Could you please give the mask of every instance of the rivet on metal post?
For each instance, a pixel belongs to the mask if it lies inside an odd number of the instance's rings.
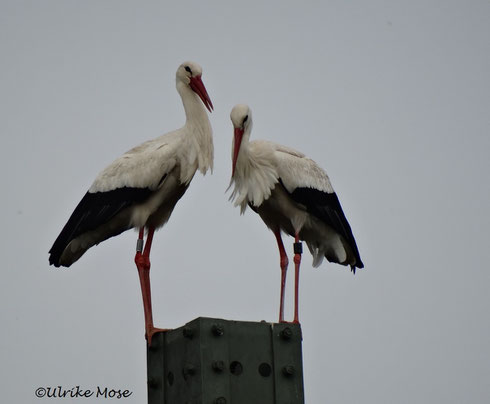
[[[213,334],[216,336],[222,336],[224,333],[224,328],[222,324],[218,323],[214,324],[213,323],[212,330]]]
[[[218,372],[222,372],[225,368],[225,366],[224,361],[220,360],[214,360],[212,363],[212,367],[214,371]]]
[[[285,327],[280,333],[281,338],[285,340],[289,340],[292,338],[293,334],[293,333],[290,327]]]
[[[238,361],[234,361],[230,363],[230,371],[233,375],[238,376],[242,374],[243,372],[243,364]]]
[[[183,369],[183,376],[186,381],[190,375],[191,376],[195,374],[196,373],[196,369],[194,365],[192,364],[186,364]]]
[[[170,386],[172,386],[174,382],[174,376],[173,372],[169,372],[167,375],[167,380]]]
[[[282,371],[285,376],[289,377],[295,374],[295,369],[293,365],[287,365],[283,367]]]
[[[267,363],[266,364],[265,362],[260,364],[258,370],[260,375],[264,377],[268,377],[271,375],[272,371],[272,370],[271,366]]]

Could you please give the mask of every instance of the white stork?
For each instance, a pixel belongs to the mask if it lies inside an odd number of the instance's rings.
[[[240,206],[242,215],[248,206],[258,214],[275,235],[280,253],[281,285],[279,321],[284,322],[284,293],[288,260],[281,236],[282,231],[294,237],[295,287],[295,297],[294,322],[299,322],[298,313],[298,295],[299,273],[302,249],[301,240],[305,241],[313,257],[313,267],[319,266],[325,256],[328,261],[344,265],[349,265],[354,273],[356,268],[363,268],[363,264],[350,226],[343,212],[336,194],[325,171],[313,161],[300,152],[276,143],[262,140],[249,141],[252,127],[252,116],[250,108],[246,105],[239,104],[233,108],[230,115],[234,128],[234,137],[232,149],[232,176],[230,185],[235,184],[230,198],[236,206]]]
[[[167,222],[177,202],[184,194],[197,169],[204,174],[213,166],[213,148],[212,129],[205,107],[211,112],[213,106],[201,78],[202,70],[201,66],[193,62],[185,62],[178,67],[176,74],[176,88],[182,99],[186,117],[185,125],[181,128],[145,142],[122,155],[100,173],[74,211],[50,250],[49,263],[57,267],[62,266],[68,267],[76,261],[92,246],[132,228],[139,229],[135,261],[138,271],[142,290],[145,319],[146,336],[150,345],[152,335],[159,330],[153,326],[149,273],[150,267],[149,255],[154,231]],[[143,239],[146,227],[147,238],[143,250]]]

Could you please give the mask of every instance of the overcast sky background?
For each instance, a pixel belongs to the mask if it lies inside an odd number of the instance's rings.
[[[153,242],[151,274],[155,325],[173,329],[199,316],[256,321],[277,321],[279,294],[279,259],[274,236],[251,210],[241,217],[225,195],[231,172],[230,153],[233,130],[228,114],[235,103],[249,103],[254,114],[253,138],[270,139],[301,150],[327,170],[356,237],[365,268],[353,276],[347,268],[327,263],[313,270],[309,253],[304,254],[301,279],[300,316],[303,332],[306,403],[490,403],[489,239],[490,173],[490,1],[317,1],[246,2],[38,1],[0,0],[0,112],[2,196],[1,279],[0,400],[6,403],[39,403],[33,392],[41,386],[124,388],[134,393],[125,403],[143,403],[146,399],[146,365],[143,310],[136,268],[133,262],[136,233],[131,230],[92,249],[68,270],[48,267],[48,249],[99,171],[132,146],[181,126],[185,115],[175,87],[175,71],[180,63],[190,59],[203,65],[203,80],[216,109],[210,118],[214,130],[215,164],[214,175],[197,175],[165,228],[158,232]],[[292,319],[292,273],[290,269],[286,317]],[[101,399],[79,399],[87,404]],[[285,246],[292,252],[292,239]]]

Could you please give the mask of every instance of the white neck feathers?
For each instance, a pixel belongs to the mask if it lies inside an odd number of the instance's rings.
[[[230,185],[234,184],[234,188],[230,196],[230,200],[234,200],[234,206],[240,206],[242,215],[243,214],[249,202],[255,206],[260,206],[264,201],[270,197],[271,192],[278,180],[278,175],[275,162],[274,151],[266,142],[259,141],[249,142],[248,139],[250,134],[246,132],[244,135],[237,160],[234,175],[231,180]]]
[[[189,182],[197,169],[204,175],[209,168],[212,172],[213,166],[214,150],[211,125],[207,113],[203,104],[196,93],[190,89],[188,85],[178,82],[177,89],[181,96],[186,116],[186,122],[183,128],[184,136],[182,140],[184,144],[184,154],[182,157],[186,162],[187,170],[182,170],[181,175],[181,180],[185,183]]]

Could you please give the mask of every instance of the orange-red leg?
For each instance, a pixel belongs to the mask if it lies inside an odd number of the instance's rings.
[[[299,293],[299,276],[301,259],[302,249],[302,245],[299,239],[298,233],[296,233],[295,238],[294,248],[295,278],[295,295],[294,314],[294,318],[293,323],[299,323],[299,313],[298,309]]]
[[[280,256],[281,278],[280,302],[279,317],[279,322],[284,322],[284,310],[285,290],[287,269],[289,261],[281,238],[280,230],[275,230],[274,234],[276,238],[279,250]]]
[[[145,322],[146,337],[149,345],[151,345],[151,341],[152,337],[156,332],[165,331],[167,330],[156,328],[153,325],[150,280],[149,274],[150,272],[150,260],[149,258],[151,247],[154,232],[154,228],[150,227],[148,230],[147,239],[143,249],[144,228],[140,228],[139,232],[139,236],[137,244],[137,249],[135,257],[135,261],[138,271],[142,293]]]

